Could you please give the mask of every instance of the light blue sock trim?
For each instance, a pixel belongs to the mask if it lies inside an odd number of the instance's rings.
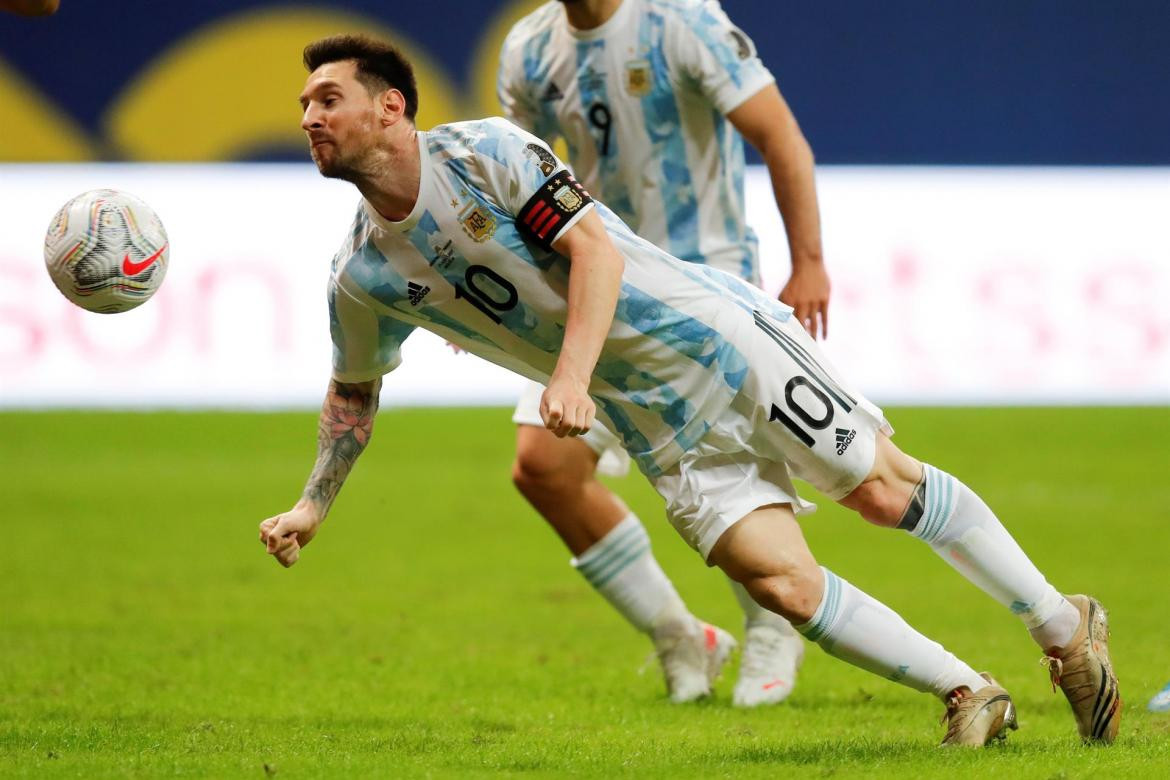
[[[648,538],[644,529],[636,520],[629,524],[624,520],[604,537],[593,545],[584,553],[572,561],[573,566],[586,574],[593,572],[605,567],[613,558],[618,557],[631,545]]]
[[[926,504],[922,520],[912,534],[931,545],[943,532],[953,516],[958,497],[959,483],[952,475],[924,463],[924,471],[926,491]]]
[[[625,556],[613,561],[611,566],[604,570],[592,575],[586,575],[587,580],[596,588],[601,588],[631,564],[650,552],[650,546],[648,542],[629,550]]]
[[[650,550],[650,541],[644,527],[635,515],[631,513],[604,537],[578,558],[571,562],[595,588],[600,588],[632,563]]]
[[[839,577],[823,566],[821,568],[824,575],[825,585],[822,600],[812,618],[806,623],[793,627],[809,640],[815,642],[824,637],[835,622],[839,614],[841,602],[842,582]]]

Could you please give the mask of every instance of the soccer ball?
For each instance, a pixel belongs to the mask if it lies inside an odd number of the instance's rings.
[[[44,257],[52,281],[64,296],[76,305],[92,312],[117,313],[137,307],[150,298],[162,284],[168,265],[168,239],[161,221],[149,206],[133,195],[111,189],[98,189],[81,194],[63,205],[51,222],[45,238]]]

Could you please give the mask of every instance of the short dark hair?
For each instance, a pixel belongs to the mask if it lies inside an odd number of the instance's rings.
[[[403,54],[391,44],[358,34],[339,34],[320,39],[307,45],[303,52],[303,62],[307,70],[311,73],[321,66],[328,63],[350,60],[356,63],[356,76],[372,95],[393,87],[401,92],[405,100],[405,116],[413,122],[418,108],[418,93],[412,66]]]

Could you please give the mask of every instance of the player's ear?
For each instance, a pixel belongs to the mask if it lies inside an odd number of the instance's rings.
[[[383,126],[391,126],[402,120],[406,109],[406,101],[404,95],[398,89],[389,88],[379,95],[379,105]]]

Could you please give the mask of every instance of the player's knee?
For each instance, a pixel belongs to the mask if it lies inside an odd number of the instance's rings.
[[[822,586],[821,577],[818,567],[812,566],[794,567],[779,573],[753,577],[742,583],[747,591],[758,604],[771,611],[781,615],[793,623],[804,623],[811,619],[820,602]]]
[[[899,490],[886,479],[878,478],[863,483],[842,500],[841,504],[859,513],[865,520],[879,526],[892,528],[897,526],[906,507],[909,496],[904,490]]]
[[[520,446],[517,451],[512,470],[512,481],[516,488],[528,498],[566,492],[571,489],[573,482],[569,470],[561,462],[536,448]]]

